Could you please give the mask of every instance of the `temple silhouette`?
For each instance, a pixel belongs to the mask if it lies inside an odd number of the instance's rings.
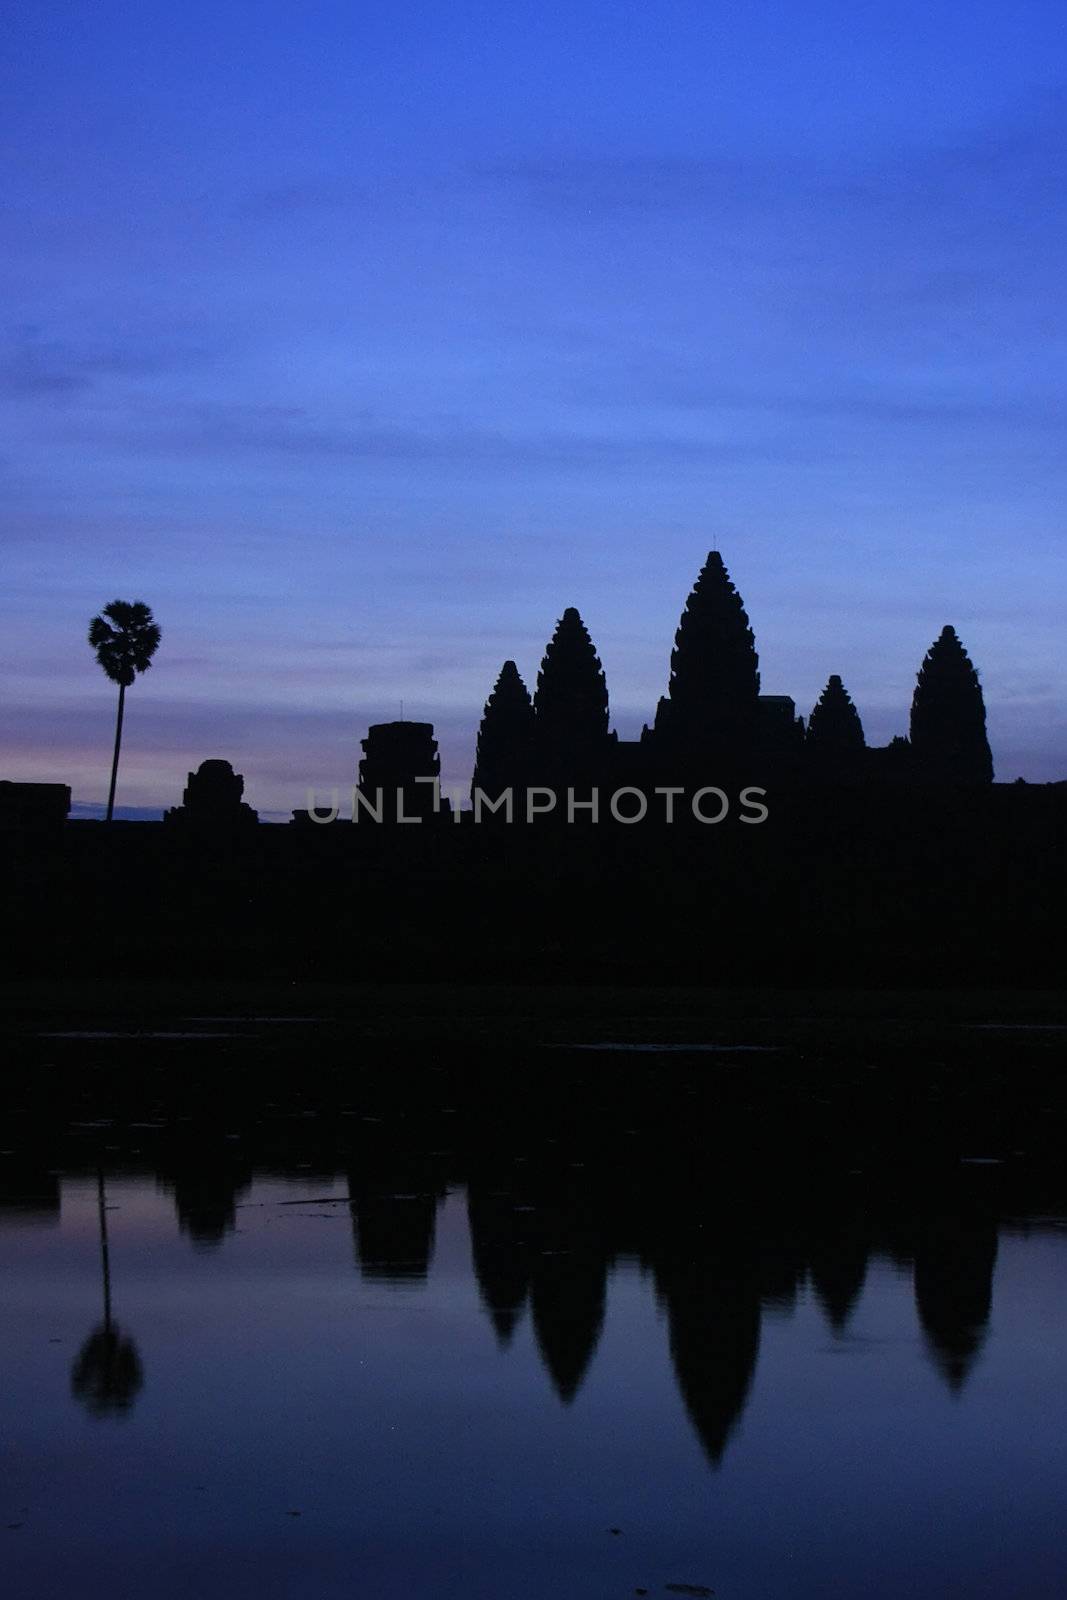
[[[743,602],[718,551],[710,551],[684,607],[674,639],[667,690],[637,740],[623,740],[610,728],[608,688],[602,662],[578,609],[566,607],[546,647],[532,696],[513,659],[506,659],[484,705],[469,794],[476,817],[528,820],[527,797],[543,789],[587,812],[595,791],[597,821],[615,791],[631,791],[623,821],[643,820],[653,793],[673,788],[683,796],[707,786],[775,784],[800,787],[926,785],[974,787],[993,783],[993,768],[980,678],[954,628],[946,624],[921,663],[911,705],[909,734],[896,736],[884,747],[868,746],[861,718],[840,674],[832,674],[805,723],[791,695],[762,693],[756,640]],[[355,817],[384,822],[441,820],[453,816],[452,803],[439,795],[440,761],[432,724],[401,720],[369,726],[359,765]],[[302,809],[293,812],[294,823],[322,820]]]
[[[602,820],[611,794],[629,792],[621,822],[663,815],[649,804],[653,795],[671,789],[684,796],[708,786],[864,787],[927,786],[972,788],[994,782],[980,678],[954,628],[946,624],[921,663],[911,705],[909,732],[881,747],[868,745],[859,713],[839,673],[831,674],[806,723],[791,695],[762,692],[755,638],[742,598],[717,550],[709,553],[684,606],[674,640],[667,689],[637,740],[623,740],[610,728],[608,688],[602,662],[578,609],[566,607],[546,647],[532,695],[512,658],[504,661],[483,709],[469,794],[476,819],[533,820],[526,806],[532,791],[551,791],[558,805],[536,804],[536,813],[580,810]],[[452,803],[439,794],[440,760],[432,724],[402,720],[371,725],[363,742],[353,817],[385,822],[442,820],[453,816]],[[297,824],[327,820],[301,808],[291,818]]]
[[[832,674],[806,725],[790,695],[761,693],[759,659],[747,611],[718,551],[711,551],[685,604],[675,636],[667,691],[637,741],[625,741],[609,730],[608,691],[603,668],[585,624],[575,607],[566,608],[546,649],[532,698],[512,660],[506,661],[486,703],[479,732],[472,789],[494,797],[507,787],[522,793],[531,782],[556,789],[628,785],[643,791],[668,783],[687,787],[726,780],[876,781],[890,777],[965,784],[992,782],[993,769],[979,678],[952,626],[946,626],[921,665],[911,710],[910,739],[897,738],[885,749],[869,749],[858,713],[839,675]]]
[[[565,976],[614,982],[760,982],[1058,984],[1066,957],[1062,907],[1067,875],[1063,846],[1067,783],[995,783],[979,675],[954,629],[946,625],[920,662],[906,730],[882,747],[870,745],[843,673],[833,673],[805,718],[789,694],[763,692],[754,628],[719,552],[710,552],[678,619],[665,690],[637,738],[623,739],[611,728],[608,686],[597,648],[576,608],[563,609],[531,687],[507,659],[484,704],[469,795],[441,789],[442,760],[431,723],[398,719],[365,730],[358,768],[332,772],[333,790],[309,788],[289,827],[261,827],[240,773],[218,755],[199,764],[163,822],[67,820],[71,793],[65,785],[0,784],[0,853],[13,888],[8,957],[14,972],[217,973],[464,977],[476,982]],[[122,922],[109,913],[116,892],[139,912]]]
[[[718,550],[710,550],[677,623],[666,692],[637,739],[622,739],[609,727],[608,682],[589,631],[574,605],[565,609],[545,649],[532,695],[512,658],[503,663],[483,710],[469,795],[477,810],[485,802],[491,815],[523,820],[531,788],[585,796],[592,790],[637,789],[637,800],[669,785],[684,793],[709,784],[784,782],[791,784],[990,784],[993,774],[981,682],[954,628],[946,625],[922,661],[910,712],[909,736],[896,736],[885,748],[867,745],[860,716],[839,674],[831,674],[806,723],[790,695],[760,693],[760,662],[748,614]],[[451,805],[434,793],[441,761],[431,723],[399,721],[370,725],[358,769],[358,814],[380,821],[424,821],[451,816]],[[310,822],[310,811],[298,810],[292,821]]]
[[[243,801],[244,777],[236,774],[228,760],[210,759],[202,762],[197,771],[189,773],[181,805],[165,812],[164,821],[169,824],[209,831],[227,831],[244,828],[259,821],[257,813]]]
[[[756,640],[745,606],[719,552],[710,551],[682,610],[671,654],[668,686],[637,740],[623,740],[610,728],[608,687],[597,649],[577,608],[565,608],[546,647],[532,696],[513,659],[505,660],[482,710],[470,793],[474,815],[529,821],[527,798],[534,789],[551,791],[572,821],[571,804],[601,820],[610,795],[627,790],[626,811],[614,820],[631,822],[663,815],[649,804],[652,796],[673,789],[681,796],[709,787],[776,785],[781,788],[928,786],[973,788],[994,782],[980,678],[954,628],[946,624],[921,663],[911,704],[908,736],[897,735],[884,747],[868,746],[860,716],[839,673],[832,674],[805,722],[789,694],[762,693]],[[402,720],[370,725],[363,741],[354,796],[354,818],[385,823],[446,820],[453,816],[453,805],[440,792],[441,763],[432,723]],[[181,804],[166,810],[163,821],[198,835],[234,835],[259,819],[243,798],[244,778],[225,760],[212,758],[189,773]],[[63,785],[1,782],[0,833],[48,832],[63,824],[70,809],[70,789]],[[291,821],[299,825],[334,820],[311,809],[296,809]],[[558,807],[540,804],[538,815]]]

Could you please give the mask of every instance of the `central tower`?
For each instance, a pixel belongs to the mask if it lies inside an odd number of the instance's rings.
[[[658,702],[654,728],[655,742],[666,755],[683,762],[715,760],[728,763],[742,758],[753,749],[757,737],[760,679],[754,637],[745,608],[718,551],[711,551],[687,600],[675,637],[668,694]]]

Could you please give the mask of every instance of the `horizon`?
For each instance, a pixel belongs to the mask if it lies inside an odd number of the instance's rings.
[[[339,773],[335,767],[331,774],[302,782],[298,776],[275,770],[276,785],[271,796],[287,795],[286,803],[257,805],[249,784],[249,774],[242,770],[239,762],[221,748],[191,759],[187,773],[195,771],[204,759],[225,758],[245,779],[245,799],[264,821],[288,821],[293,810],[306,804],[309,791],[323,793],[339,787],[343,794],[354,785],[361,752],[359,742],[373,723],[368,722],[353,735],[351,714],[344,712],[304,712],[304,722],[314,722],[325,745],[328,736],[334,747],[336,759],[341,758],[339,746],[354,737],[355,751],[351,773]],[[481,716],[481,707],[466,728],[462,723],[462,713],[443,719],[444,726],[421,714],[410,715],[401,700],[394,716],[382,715],[380,722],[405,721],[431,723],[441,751],[443,791],[453,794],[469,791],[474,764],[474,747]],[[893,708],[878,704],[874,716],[861,715],[869,747],[884,747],[896,734],[907,734],[911,695],[899,713]],[[118,820],[157,820],[169,806],[179,805],[186,774],[176,776],[169,792],[162,798],[118,799],[115,815]],[[638,739],[643,724],[653,725],[656,703],[644,715],[636,711],[620,716],[612,703],[610,724],[622,739]],[[161,761],[168,748],[165,729],[149,725],[142,729],[141,755],[149,754]],[[72,784],[71,819],[92,820],[106,811],[104,802],[76,793]],[[1064,774],[1056,773],[1035,777],[1016,772],[1011,779],[998,770],[994,780],[1003,783],[1022,778],[1028,782],[1065,782]],[[260,709],[250,705],[239,712],[245,719],[278,725],[279,715],[275,710],[264,715]],[[44,777],[12,772],[6,774],[17,781],[70,782],[61,776]],[[532,695],[537,675],[537,667],[520,673]],[[234,729],[230,750],[237,748],[242,734]],[[771,695],[788,692],[762,686],[762,693]],[[161,785],[167,781],[156,768],[153,781]],[[795,711],[807,722],[811,707],[805,713],[798,704]],[[109,729],[111,716],[105,712],[102,725]],[[130,706],[136,705],[136,696],[127,703],[127,726]],[[154,680],[138,677],[137,687]],[[92,762],[93,752],[86,750],[87,759]],[[457,760],[468,763],[457,767]],[[994,744],[994,762],[998,755]]]
[[[665,691],[677,618],[709,548],[720,548],[755,629],[764,693],[791,695],[805,720],[832,672],[842,675],[873,745],[905,732],[916,671],[945,622],[954,625],[981,676],[998,781],[1067,778],[1063,420],[1062,153],[1067,114],[1062,22],[1052,5],[904,7],[889,20],[831,4],[719,9],[679,0],[653,15],[584,0],[568,9],[399,6],[387,13],[299,15],[279,5],[100,6],[82,18],[48,0],[9,23],[4,170],[10,213],[0,390],[9,570],[0,776],[68,785],[82,808],[106,797],[115,697],[84,639],[90,618],[115,596],[148,602],[164,632],[154,667],[129,694],[118,811],[177,805],[187,772],[212,756],[230,760],[261,816],[285,816],[314,788],[353,784],[366,727],[398,717],[434,723],[446,786],[469,782],[478,719],[504,659],[513,658],[529,687],[563,608],[578,606],[605,667],[614,729],[632,740]]]

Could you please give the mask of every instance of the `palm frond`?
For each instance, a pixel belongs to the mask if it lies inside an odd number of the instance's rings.
[[[104,607],[102,613],[91,620],[87,641],[95,651],[98,663],[111,680],[125,687],[130,686],[137,675],[147,670],[161,641],[161,629],[154,621],[150,607],[142,601],[129,602],[114,600]]]

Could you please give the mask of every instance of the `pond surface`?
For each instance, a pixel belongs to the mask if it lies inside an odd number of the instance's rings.
[[[795,1597],[1062,1597],[1067,1591],[1063,1386],[1067,1360],[1067,1225],[1059,1212],[1005,1205],[997,1161],[975,1163],[905,1203],[845,1173],[815,1193],[762,1181],[757,1197],[602,1149],[430,1149],[441,1129],[374,1143],[376,1119],[362,1119],[360,1148],[341,1166],[300,1147],[265,1170],[241,1157],[242,1134],[221,1132],[210,1150],[69,1164],[9,1182],[0,1219],[1,1533],[6,1592],[20,1600],[86,1595],[165,1597],[538,1600],[705,1592],[737,1600]]]

